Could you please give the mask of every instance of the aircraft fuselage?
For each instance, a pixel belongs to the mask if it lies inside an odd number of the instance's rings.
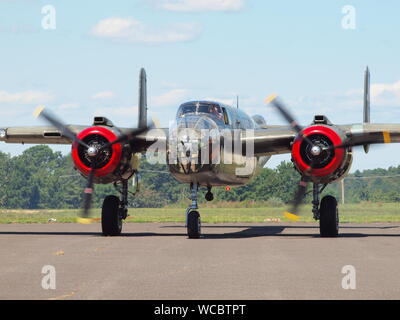
[[[270,158],[265,156],[257,157],[241,143],[241,137],[251,133],[260,126],[243,111],[217,102],[205,101],[191,101],[181,105],[177,111],[176,121],[170,129],[172,136],[170,135],[168,158],[169,171],[179,181],[185,183],[195,183],[206,186],[239,186],[248,183],[260,170]]]

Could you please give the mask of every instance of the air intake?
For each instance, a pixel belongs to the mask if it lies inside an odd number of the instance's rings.
[[[94,117],[94,120],[93,125],[95,126],[100,125],[105,126],[112,127],[114,126],[112,122],[108,119],[105,117]]]

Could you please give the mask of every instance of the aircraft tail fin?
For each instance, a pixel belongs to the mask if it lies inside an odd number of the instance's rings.
[[[139,91],[138,112],[138,128],[142,128],[146,126],[147,124],[147,80],[146,73],[144,68],[142,68],[140,72],[139,83]]]
[[[367,67],[365,72],[364,83],[364,95],[363,114],[363,123],[370,123],[370,74],[368,66]],[[367,154],[368,153],[370,145],[364,145],[364,150]]]

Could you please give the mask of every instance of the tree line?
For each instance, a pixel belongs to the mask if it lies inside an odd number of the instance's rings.
[[[6,209],[53,209],[80,208],[82,203],[82,194],[85,186],[86,180],[74,169],[70,155],[63,155],[47,146],[33,146],[19,155],[13,156],[0,152],[0,207]],[[282,162],[274,169],[264,168],[258,176],[246,186],[232,188],[228,191],[224,188],[213,188],[214,201],[251,202],[268,202],[276,204],[287,204],[292,200],[299,181],[300,176],[293,166],[291,162]],[[151,165],[144,160],[140,164],[142,180],[140,196],[130,197],[130,207],[160,207],[182,203],[189,204],[189,186],[176,181],[169,173],[166,165]],[[345,179],[345,186],[346,202],[372,201],[377,202],[400,202],[400,166],[384,169],[357,171]],[[111,194],[118,194],[113,185],[95,185],[95,192],[93,202],[93,207],[100,207],[105,196]],[[339,198],[340,194],[338,184],[334,183],[327,187],[323,194],[331,194]],[[204,201],[205,190],[201,189],[199,197],[199,201]],[[311,195],[307,195],[307,200],[311,200]]]

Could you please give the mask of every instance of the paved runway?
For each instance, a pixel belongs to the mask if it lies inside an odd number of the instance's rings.
[[[321,238],[316,224],[233,224],[203,225],[203,239],[189,240],[186,236],[186,230],[181,224],[167,223],[140,224],[130,223],[124,225],[124,235],[119,237],[101,237],[99,224],[86,225],[68,224],[20,224],[0,225],[0,299],[7,299],[400,299],[400,224],[368,224],[362,225],[346,224],[341,227],[341,237],[335,239]],[[341,272],[345,265],[354,265],[356,289],[343,289],[342,280],[346,275]],[[49,278],[50,274],[41,274],[44,265],[55,266],[55,289],[42,289],[42,277]],[[49,285],[54,283],[43,281]]]

